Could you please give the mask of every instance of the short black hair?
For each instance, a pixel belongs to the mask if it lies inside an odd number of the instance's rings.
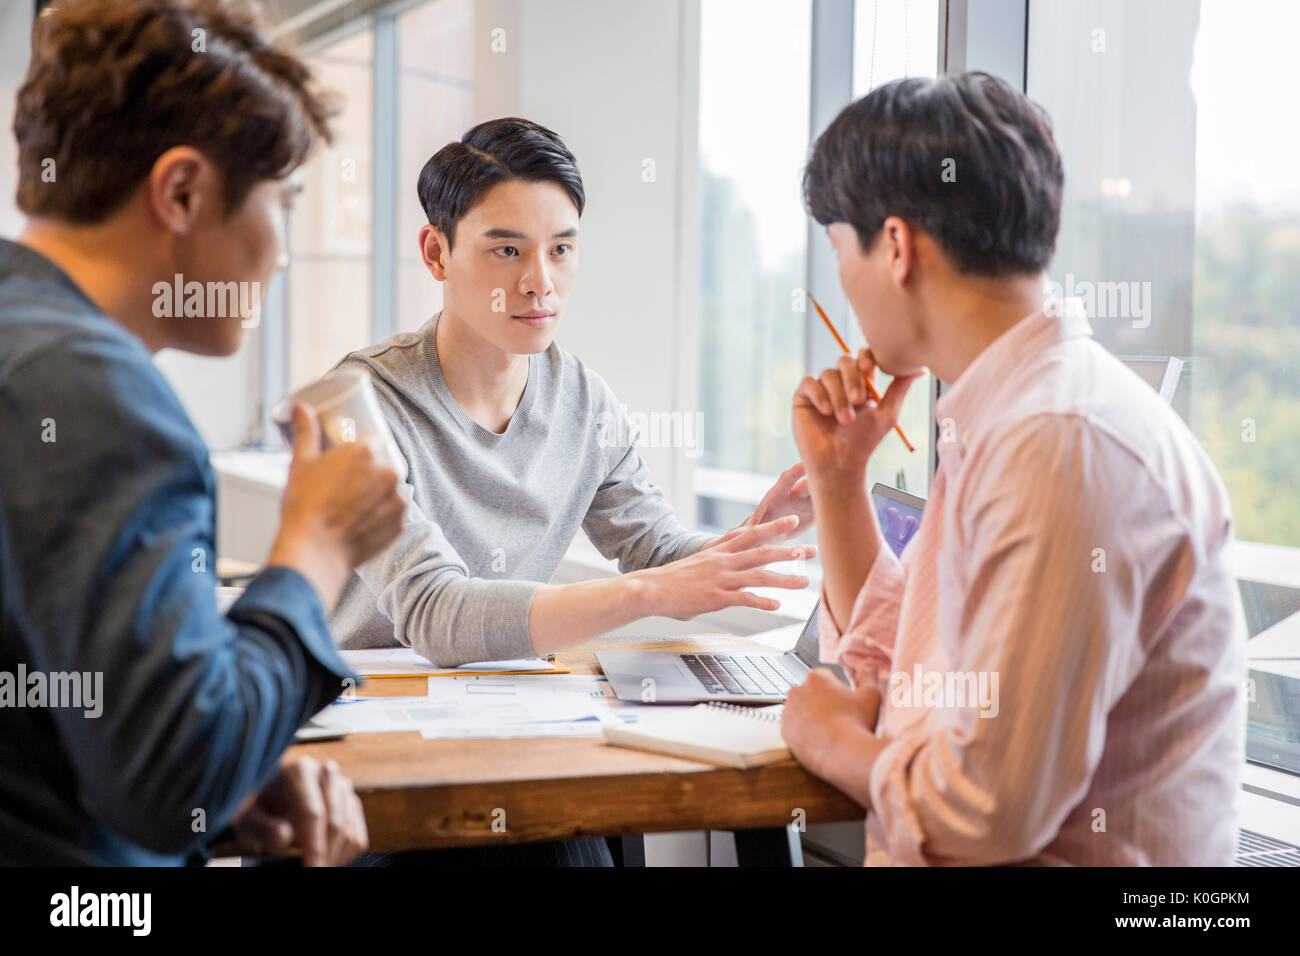
[[[514,180],[530,182],[551,181],[563,186],[581,216],[585,203],[584,187],[574,156],[557,133],[531,121],[515,117],[493,119],[473,127],[457,142],[450,143],[439,150],[424,164],[418,179],[418,195],[429,222],[444,234],[449,246],[453,243],[456,225],[487,190],[499,183]]]
[[[896,216],[915,224],[934,238],[958,271],[989,277],[1039,273],[1048,267],[1055,249],[1064,183],[1063,168],[1046,112],[1005,81],[980,71],[929,78],[908,78],[882,85],[846,107],[816,141],[803,176],[804,199],[810,213],[818,223],[847,222],[854,227],[863,251],[870,247],[887,217]]]

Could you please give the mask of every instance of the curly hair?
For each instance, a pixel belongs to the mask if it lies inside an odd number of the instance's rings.
[[[52,217],[79,224],[99,222],[117,211],[147,176],[157,158],[170,148],[186,144],[201,151],[221,170],[226,213],[234,211],[258,182],[287,176],[308,157],[318,139],[330,142],[329,119],[338,111],[335,99],[317,90],[307,64],[268,40],[258,7],[245,0],[58,0],[44,10],[33,28],[31,63],[18,93],[13,124],[19,155],[18,207],[30,216]]]

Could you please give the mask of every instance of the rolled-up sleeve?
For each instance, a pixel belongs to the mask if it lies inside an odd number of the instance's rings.
[[[820,654],[822,662],[838,664],[851,675],[856,687],[868,681],[879,683],[888,679],[907,578],[906,568],[881,538],[877,556],[855,600],[847,627],[842,632],[832,618],[824,588],[818,617]]]

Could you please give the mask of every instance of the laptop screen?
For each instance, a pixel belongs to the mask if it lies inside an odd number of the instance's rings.
[[[846,684],[851,683],[839,665],[831,663],[822,663],[820,659],[819,642],[819,626],[818,619],[822,604],[819,599],[806,623],[794,650],[795,655],[808,668],[824,667],[828,668],[833,672]]]
[[[923,499],[878,483],[872,488],[872,498],[885,538],[896,555],[901,555],[903,548],[916,532],[925,503]],[[795,648],[795,654],[809,667],[817,666],[819,659],[819,634],[818,617],[820,610],[820,600],[806,622]]]
[[[878,483],[872,489],[872,499],[884,538],[896,556],[900,555],[919,527],[925,500]]]
[[[794,650],[795,654],[804,664],[810,668],[817,666],[820,658],[819,649],[819,632],[818,617],[820,609],[820,599],[814,607],[810,616],[807,620]]]

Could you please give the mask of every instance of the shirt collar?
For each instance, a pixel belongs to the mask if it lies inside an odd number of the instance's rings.
[[[46,256],[20,243],[0,238],[0,281],[12,277],[32,279],[46,288],[55,287],[61,291],[70,293],[98,313],[100,309],[73,280],[70,276]]]
[[[1013,387],[1011,371],[1031,365],[1039,356],[1058,343],[1069,338],[1092,335],[1092,331],[1085,314],[1075,309],[1060,309],[1049,306],[1025,317],[1003,333],[984,349],[935,403],[935,418],[942,444],[956,443],[958,447],[969,443],[995,419],[1003,405],[999,393],[1006,388]]]

